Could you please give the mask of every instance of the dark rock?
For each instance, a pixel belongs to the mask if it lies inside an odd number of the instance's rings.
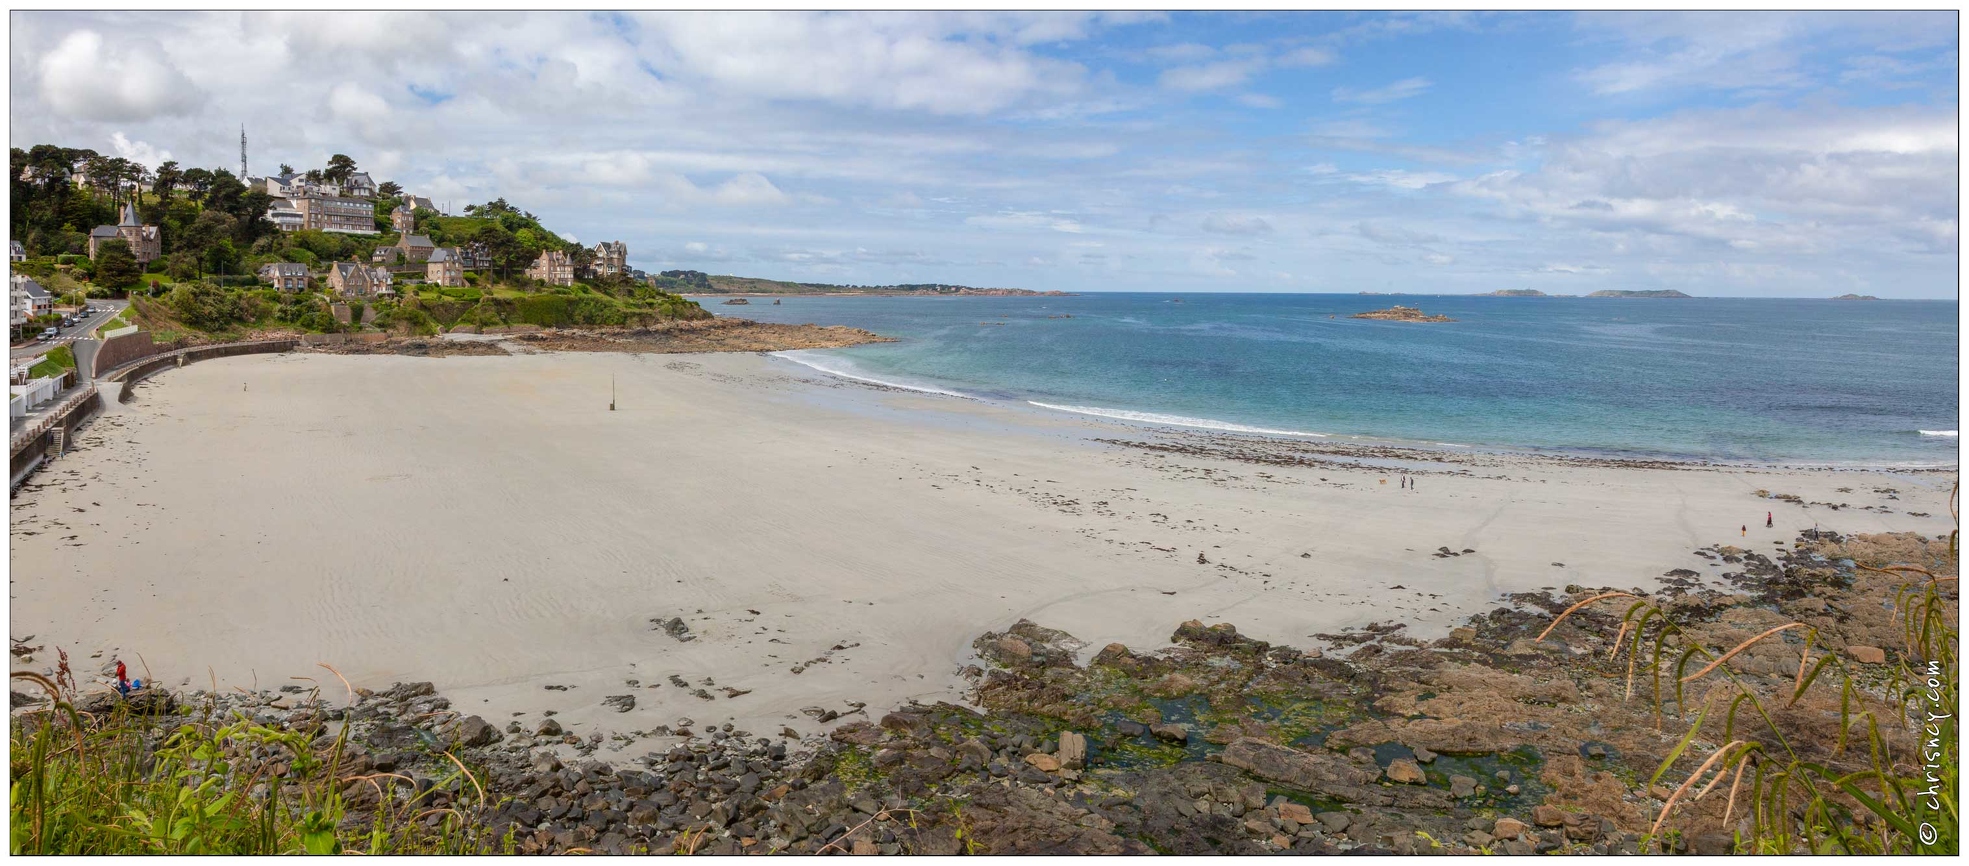
[[[613,708],[619,713],[625,713],[633,710],[636,704],[636,697],[632,694],[608,696],[603,699],[602,704]]]

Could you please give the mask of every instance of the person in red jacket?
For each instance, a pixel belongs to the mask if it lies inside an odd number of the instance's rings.
[[[1773,513],[1767,511],[1767,528],[1771,528],[1774,526]]]
[[[126,668],[124,662],[117,660],[115,669],[117,680],[117,686],[119,693],[127,695],[130,689]]]

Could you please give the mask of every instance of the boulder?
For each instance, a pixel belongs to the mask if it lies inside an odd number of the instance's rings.
[[[1312,824],[1315,819],[1309,808],[1298,803],[1286,802],[1279,805],[1278,812],[1281,820],[1293,822],[1302,825]]]
[[[1450,779],[1450,792],[1452,797],[1459,798],[1464,798],[1474,795],[1478,787],[1478,783],[1476,779],[1467,776],[1453,775]]]
[[[875,726],[865,721],[858,721],[838,727],[829,734],[830,738],[837,742],[868,746],[879,742],[881,738],[881,730]]]
[[[1386,775],[1389,780],[1401,784],[1427,784],[1426,776],[1415,761],[1406,759],[1397,759],[1390,763],[1386,770]]]
[[[1062,766],[1071,769],[1082,769],[1086,766],[1087,742],[1085,737],[1073,731],[1061,731],[1057,755]]]
[[[1856,661],[1863,664],[1886,664],[1886,658],[1884,650],[1877,647],[1858,645],[1846,647],[1846,652]]]
[[[614,708],[619,713],[625,713],[634,709],[636,702],[635,695],[625,694],[623,695],[607,696],[602,700],[603,705]]]
[[[1385,805],[1392,802],[1393,797],[1373,787],[1380,774],[1328,755],[1314,754],[1251,738],[1245,738],[1232,742],[1219,756],[1224,764],[1244,770],[1256,776],[1303,791],[1323,794],[1338,801]]]
[[[930,730],[930,724],[927,720],[920,716],[904,712],[892,712],[883,716],[879,724],[883,729],[918,736],[926,735]]]
[[[452,728],[451,732],[459,746],[473,748],[493,744],[503,737],[494,726],[478,716],[472,715],[459,720]]]
[[[1030,645],[1020,638],[1010,635],[1006,635],[997,639],[992,645],[999,660],[1007,663],[1014,664],[1029,661],[1032,656],[1032,649]]]
[[[1059,771],[1062,765],[1060,760],[1054,756],[1037,752],[1025,756],[1024,762],[1043,772],[1051,773]]]
[[[1567,823],[1568,814],[1554,806],[1540,804],[1534,808],[1532,815],[1533,823],[1540,827],[1560,827]]]
[[[1159,739],[1175,743],[1187,743],[1190,733],[1188,726],[1184,724],[1174,723],[1160,723],[1150,726],[1150,732]]]
[[[562,726],[556,721],[550,718],[542,721],[537,727],[535,731],[535,735],[541,737],[554,737],[561,736],[563,732]]]
[[[1511,818],[1500,818],[1495,823],[1491,835],[1498,839],[1515,839],[1521,836],[1528,828],[1524,822]]]

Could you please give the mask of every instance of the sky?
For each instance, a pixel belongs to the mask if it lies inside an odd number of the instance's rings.
[[[941,283],[1048,290],[1463,293],[1526,288],[1571,295],[1605,289],[1679,289],[1693,295],[1954,298],[1958,272],[1956,13],[777,13],[11,12],[10,143],[85,147],[143,162],[237,168],[240,125],[249,133],[251,173],[320,166],[335,152],[450,209],[503,196],[567,237],[627,241],[633,266],[845,284]]]

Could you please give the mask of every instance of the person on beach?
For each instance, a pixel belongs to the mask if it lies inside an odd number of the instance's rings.
[[[1767,528],[1773,528],[1774,524],[1774,520],[1772,512],[1767,512]]]
[[[130,690],[130,685],[125,664],[122,660],[118,659],[115,666],[115,672],[117,679],[117,688],[120,694],[127,696]]]
[[[1740,530],[1740,534],[1745,537],[1747,537],[1747,525],[1743,525]]]

